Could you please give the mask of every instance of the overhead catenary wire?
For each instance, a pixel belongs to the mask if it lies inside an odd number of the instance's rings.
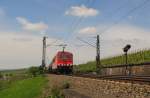
[[[69,36],[72,36],[81,24],[81,22],[87,17],[83,17],[83,16],[82,17],[79,17],[79,19],[76,21],[76,23],[73,24],[72,22],[72,27],[71,27],[71,31],[70,31],[71,33],[68,34],[68,37],[65,39],[67,41],[70,37]],[[94,4],[94,0],[87,0],[87,2],[86,2],[86,6],[88,6],[88,7]],[[85,43],[86,41],[83,40],[81,39],[80,41],[82,40],[82,42],[84,41]],[[85,45],[78,45],[78,46],[85,46]],[[78,38],[78,40],[81,38]],[[92,45],[90,42],[89,44],[91,44]],[[95,46],[93,45],[95,47]],[[89,3],[89,4],[88,3]],[[87,42],[88,43],[88,42]],[[75,45],[74,45],[75,46]]]
[[[78,37],[77,38],[77,39],[93,47],[95,48],[97,47],[88,42]]]
[[[135,11],[143,7],[145,4],[147,4],[147,2],[149,2],[150,0],[146,0],[144,2],[138,5],[139,5],[131,9],[131,10],[121,17],[120,19],[114,22],[113,25],[106,28],[104,30],[103,29],[101,33],[107,32],[106,31],[110,30],[112,27],[114,27],[115,25],[119,24],[121,20],[122,21],[123,19],[126,18],[126,16],[127,16]],[[73,34],[76,30],[81,25],[81,20],[83,20],[84,19],[84,17],[80,17],[80,19],[75,23],[75,28],[73,32],[67,35],[70,36],[70,34]],[[118,10],[120,10],[120,8],[123,8],[123,7],[118,8]],[[82,40],[82,42],[85,42],[85,41]],[[81,38],[80,38],[80,41],[81,41]],[[89,2],[90,0],[88,0]],[[86,42],[87,44],[88,42]],[[91,0],[94,1],[94,0]],[[69,38],[69,37],[66,37]],[[83,18],[83,19],[82,19]],[[73,28],[73,27],[72,27]],[[73,29],[72,29],[73,30]],[[91,46],[91,45],[90,45]]]
[[[80,15],[79,19],[77,19],[75,23],[75,21],[72,22],[71,27],[71,32],[72,30],[75,31],[75,30],[83,20],[85,17],[81,16]],[[94,0],[86,0],[88,1],[84,4],[87,6],[91,5],[90,6],[93,4],[93,1]],[[91,1],[92,1],[92,3],[90,2]],[[90,5],[88,5],[88,4],[89,4]]]
[[[68,32],[70,32],[66,38],[65,40],[67,41],[70,37],[68,37],[75,33],[76,29],[80,26],[81,22],[87,17],[80,16],[82,17],[79,17],[78,21],[77,19],[76,22],[74,20],[72,23],[70,28],[72,29]],[[84,4],[87,6],[92,6],[90,5],[94,4],[94,0],[86,0],[88,1]]]
[[[53,45],[59,41],[57,38],[56,40],[51,43],[46,45],[46,47],[52,46]]]
[[[106,32],[118,24],[125,18],[130,14],[137,10],[141,8],[150,1],[150,0],[146,0],[142,3],[141,3],[135,7],[133,8],[124,15],[117,21],[114,22],[113,25],[110,26],[106,28],[101,31],[101,34]],[[82,42],[86,43],[87,44],[88,43],[89,45],[89,43],[82,40]],[[81,37],[80,40],[81,42]],[[90,44],[90,46],[91,46],[91,45]]]
[[[117,12],[121,10],[123,8],[127,6],[119,6],[115,12]],[[73,34],[80,25],[82,23],[78,24],[74,30],[75,31],[71,34]],[[95,36],[93,37],[88,37],[91,38],[95,38],[93,39],[97,38]],[[94,4],[93,1],[91,5]],[[83,22],[81,21],[79,20],[79,22]],[[128,3],[127,1],[126,5]],[[111,16],[113,15],[108,15]],[[94,0],[91,0],[92,1]],[[113,13],[114,13],[114,12],[113,11]],[[81,38],[80,37],[80,39],[81,39]],[[90,0],[89,0],[89,1],[90,1]]]
[[[150,2],[150,0],[145,0],[144,2],[140,4],[133,8],[124,15],[118,20],[116,21],[110,26],[106,28],[101,31],[101,34],[106,32],[111,29],[118,24],[123,20],[129,15],[137,10],[141,8],[146,4],[149,2]]]
[[[112,18],[114,14],[118,13],[119,12],[124,8],[128,6],[127,5],[131,2],[128,2],[132,0],[127,0],[127,2],[123,3],[124,4],[120,6],[115,9],[115,11],[113,11],[110,13],[108,15],[109,18]]]
[[[73,30],[72,33],[70,33],[70,35],[74,34],[74,32],[78,29],[81,24],[81,21],[82,23],[85,18],[86,17],[84,17],[80,17],[76,23],[74,27],[74,29],[73,29],[73,25],[71,29]],[[86,0],[88,1],[86,2],[91,4],[87,5],[88,6],[92,6],[93,5],[95,1],[93,0]],[[115,10],[117,11],[111,13],[115,13],[119,11],[123,8],[127,6],[120,6]],[[125,3],[128,4],[128,3],[129,2]],[[108,15],[111,16],[113,15]],[[91,2],[90,3],[90,1],[91,1]],[[68,36],[68,38],[69,38],[69,37]]]

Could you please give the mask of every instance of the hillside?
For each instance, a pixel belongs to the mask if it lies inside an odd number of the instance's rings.
[[[142,50],[144,51],[133,52],[135,53],[130,53],[128,56],[128,63],[131,64],[135,64],[139,63],[150,62],[150,50]],[[103,59],[101,61],[102,66],[112,66],[116,65],[125,64],[125,56],[123,55],[118,55],[120,56],[111,57]],[[78,71],[85,72],[89,72],[96,71],[96,62],[94,61],[90,61],[92,62],[89,62],[85,64],[81,64],[75,67],[75,70]]]

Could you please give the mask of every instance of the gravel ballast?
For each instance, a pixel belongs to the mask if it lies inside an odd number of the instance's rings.
[[[64,94],[69,96],[65,97],[68,98],[79,98],[79,94],[80,95],[85,96],[87,96],[87,98],[150,98],[150,85],[144,84],[141,85],[137,83],[137,84],[128,83],[112,81],[108,80],[102,80],[92,79],[88,78],[76,77],[61,75],[54,75],[50,74],[52,75],[48,75],[49,80],[54,83],[58,85],[63,83],[64,81],[68,81],[66,82],[70,83],[70,88],[66,90],[64,90]],[[75,95],[76,94],[76,96],[71,96],[71,95]],[[74,92],[75,94],[73,94]],[[78,97],[76,97],[77,95]],[[81,96],[80,98],[82,98]],[[83,98],[85,98],[84,96]],[[70,94],[69,93],[70,91]]]

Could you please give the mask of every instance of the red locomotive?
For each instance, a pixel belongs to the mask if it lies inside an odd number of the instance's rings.
[[[69,52],[65,51],[61,51],[57,52],[57,53],[53,59],[50,65],[49,66],[49,70],[53,71],[52,72],[67,73],[72,73],[73,67],[73,54]]]

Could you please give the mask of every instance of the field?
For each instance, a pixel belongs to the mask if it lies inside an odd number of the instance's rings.
[[[40,95],[38,94],[41,94],[43,87],[46,82],[46,79],[43,77],[34,77],[36,78],[31,78],[17,81],[13,83],[7,88],[0,91],[0,97],[3,98],[36,98]]]
[[[43,91],[44,88],[47,84],[47,80],[45,76],[44,75],[40,73],[40,71],[39,67],[31,67],[27,69],[10,70],[1,71],[0,74],[0,98],[38,98],[38,96],[40,96]]]
[[[133,52],[135,53],[130,53],[128,56],[128,63],[131,64],[135,64],[139,63],[150,62],[150,50],[142,50],[144,51]],[[113,66],[118,65],[125,64],[125,57],[124,55],[120,55],[118,56],[106,58],[101,60],[101,65],[106,67],[107,66]],[[96,71],[96,62],[94,61],[90,61],[92,62],[89,62],[85,64],[81,64],[77,66],[73,69],[75,69],[75,71],[84,72],[91,72]]]
[[[5,70],[0,72],[0,90],[10,87],[8,86],[15,82],[19,80],[25,79],[28,78],[26,71],[28,70],[25,69],[22,69],[18,70]]]

